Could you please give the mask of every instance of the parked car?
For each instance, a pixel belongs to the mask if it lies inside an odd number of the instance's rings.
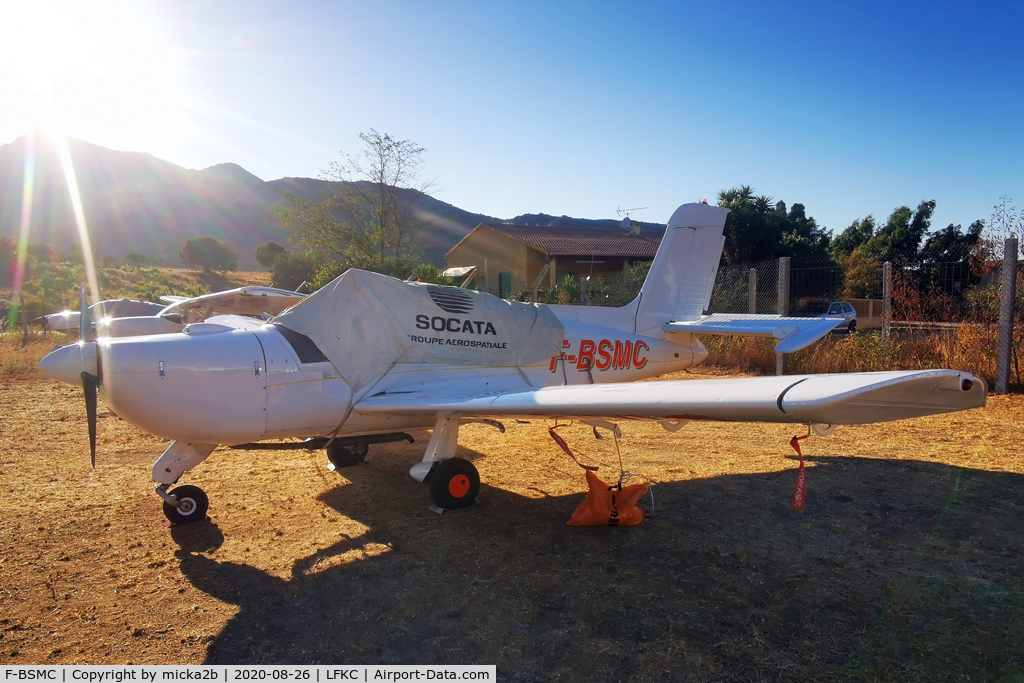
[[[810,317],[829,318],[841,317],[845,320],[834,328],[833,332],[855,333],[857,326],[857,313],[851,304],[844,302],[810,302],[802,308],[798,315]]]

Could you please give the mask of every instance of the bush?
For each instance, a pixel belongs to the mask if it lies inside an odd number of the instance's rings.
[[[452,286],[456,284],[453,279],[445,276],[442,270],[430,264],[423,264],[414,269],[407,279],[413,281],[443,285]]]

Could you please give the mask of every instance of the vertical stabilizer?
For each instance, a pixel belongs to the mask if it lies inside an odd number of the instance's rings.
[[[660,337],[663,333],[662,326],[673,321],[694,320],[700,317],[709,303],[724,243],[723,229],[729,209],[705,204],[684,204],[677,209],[668,222],[665,234],[641,291],[635,321],[635,329],[637,333]]]

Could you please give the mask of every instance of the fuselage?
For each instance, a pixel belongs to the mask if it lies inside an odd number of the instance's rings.
[[[248,318],[225,316],[187,326],[181,333],[101,339],[97,343],[101,378],[100,396],[116,414],[147,432],[171,439],[207,443],[232,444],[290,437],[302,438],[327,435],[350,436],[432,427],[435,416],[415,418],[361,414],[352,408],[365,396],[433,385],[453,394],[483,384],[498,392],[571,384],[630,382],[689,368],[707,357],[703,345],[691,335],[671,335],[671,341],[595,324],[601,312],[614,315],[615,309],[591,309],[580,314],[575,307],[551,307],[565,328],[560,352],[543,361],[525,365],[495,365],[481,366],[398,362],[376,380],[354,392],[345,379],[346,367],[335,367],[308,338],[280,326]],[[486,329],[477,330],[450,322],[428,324],[422,334],[409,334],[410,344],[455,346],[487,342]]]

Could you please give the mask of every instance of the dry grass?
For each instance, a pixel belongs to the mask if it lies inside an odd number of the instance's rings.
[[[5,332],[0,332],[0,377],[43,377],[38,368],[38,361],[55,347],[70,343],[71,337],[63,333],[49,333],[45,334],[37,328],[31,328],[28,334],[28,344],[23,345],[23,332],[19,330],[9,330]]]
[[[787,371],[792,374],[806,374],[879,371],[897,369],[949,368],[967,371],[984,378],[992,387],[996,368],[997,327],[964,323],[950,332],[922,333],[912,338],[893,337],[888,343],[876,332],[847,335],[829,335],[809,347],[788,355]],[[775,368],[774,339],[721,336],[701,339],[709,351],[708,364],[725,371],[732,370],[757,374],[774,374]],[[1011,368],[1012,390],[1024,389],[1021,369],[1015,358]]]
[[[209,522],[165,529],[148,470],[165,445],[109,415],[100,419],[99,466],[89,469],[80,390],[45,380],[0,378],[0,470],[4,515],[0,522],[0,657],[5,663],[496,662],[503,680],[1022,680],[1024,644],[1024,461],[1020,460],[1024,397],[993,397],[986,409],[887,425],[841,428],[831,438],[805,441],[809,464],[807,512],[790,510],[796,463],[787,444],[792,428],[768,425],[692,424],[674,435],[647,423],[626,423],[622,446],[627,468],[655,480],[656,509],[647,524],[629,529],[578,529],[564,526],[585,490],[582,472],[549,441],[543,424],[509,424],[505,436],[482,424],[463,426],[459,455],[473,460],[483,476],[479,507],[439,516],[427,510],[428,493],[407,474],[426,442],[374,446],[366,465],[329,472],[323,454],[218,451],[185,479],[206,489],[212,499]],[[602,466],[599,474],[611,480],[617,470],[613,442],[596,440],[578,424],[563,431],[572,444]]]

